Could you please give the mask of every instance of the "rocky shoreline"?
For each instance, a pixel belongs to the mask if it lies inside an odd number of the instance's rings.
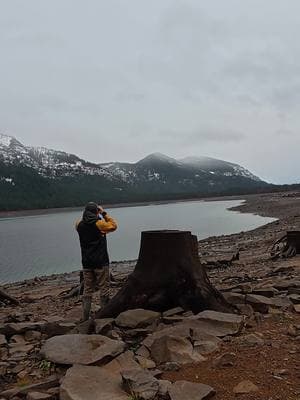
[[[146,310],[125,312],[115,319],[95,320],[92,324],[77,326],[81,313],[81,302],[79,297],[68,298],[63,296],[79,283],[79,272],[37,278],[4,286],[5,290],[20,301],[19,307],[0,302],[0,399],[70,399],[74,400],[119,399],[206,399],[211,397],[216,400],[242,399],[281,400],[300,400],[300,256],[272,261],[269,254],[270,245],[287,230],[300,230],[300,192],[246,196],[246,203],[234,209],[243,212],[249,212],[279,219],[274,222],[248,232],[205,239],[199,242],[199,253],[202,262],[206,264],[210,280],[223,294],[227,301],[239,309],[239,315],[218,313],[208,310],[194,316],[190,311],[178,308],[161,314]],[[112,295],[118,291],[136,264],[132,261],[112,265]]]

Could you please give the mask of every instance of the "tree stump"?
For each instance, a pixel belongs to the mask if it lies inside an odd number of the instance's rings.
[[[189,231],[165,231],[142,231],[139,257],[134,272],[130,275],[126,283],[104,308],[97,312],[96,318],[115,317],[121,312],[129,309],[142,308],[158,311],[164,311],[179,306],[196,313],[205,309],[209,309],[226,312],[233,312],[232,308],[226,301],[220,292],[215,289],[210,282],[204,267],[200,262],[198,252],[198,244],[197,237],[192,235]]]

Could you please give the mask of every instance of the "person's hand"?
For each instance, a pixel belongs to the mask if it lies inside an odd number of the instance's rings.
[[[100,214],[102,214],[104,210],[99,204],[98,206],[98,210]]]

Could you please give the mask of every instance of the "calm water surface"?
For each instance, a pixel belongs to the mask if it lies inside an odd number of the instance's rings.
[[[77,234],[74,228],[75,220],[81,217],[81,213],[72,211],[61,213],[35,216],[0,219],[0,284],[31,278],[35,276],[73,271],[80,268],[80,250]],[[213,235],[230,234],[252,229],[275,220],[249,214],[241,214],[226,209],[241,204],[241,201],[217,201],[211,202],[192,201],[186,202],[156,205],[116,208],[109,210],[112,216],[117,219],[119,227],[117,231],[108,235],[108,239],[111,261],[137,259],[140,241],[140,234],[141,230],[164,229],[173,229],[190,230],[201,239]]]

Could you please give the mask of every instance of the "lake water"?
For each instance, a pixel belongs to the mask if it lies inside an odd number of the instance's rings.
[[[73,271],[80,268],[80,251],[78,238],[74,226],[75,220],[81,217],[81,212],[70,211],[53,214],[0,219],[0,284],[31,278],[37,276]],[[241,204],[241,201],[215,201],[211,202],[195,201],[155,205],[115,208],[108,210],[117,221],[119,226],[118,230],[108,236],[108,241],[111,261],[130,260],[137,259],[140,241],[140,234],[142,230],[171,229],[190,230],[200,239],[214,235],[229,234],[252,229],[275,220],[250,214],[241,214],[226,209]]]

